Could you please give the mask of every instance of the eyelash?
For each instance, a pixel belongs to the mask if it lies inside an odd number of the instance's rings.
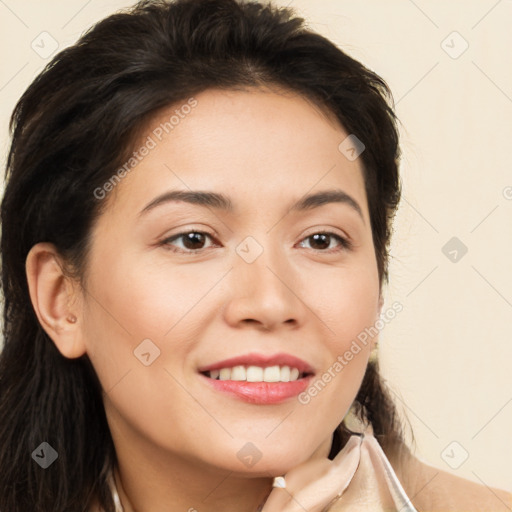
[[[187,254],[197,254],[208,249],[186,250],[173,248],[170,243],[185,236],[186,235],[191,233],[205,235],[211,239],[214,239],[212,234],[202,231],[190,230],[188,231],[182,232],[165,239],[160,242],[160,245],[164,246],[173,252]],[[311,234],[303,238],[301,242],[313,237],[315,235],[326,235],[335,238],[342,248],[325,250],[317,249],[311,249],[317,252],[330,254],[340,252],[345,250],[348,251],[352,250],[353,246],[349,240],[335,233],[327,231],[320,231]]]

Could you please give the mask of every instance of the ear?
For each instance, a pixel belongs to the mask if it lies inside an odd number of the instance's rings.
[[[68,358],[76,358],[81,356],[86,352],[82,332],[80,318],[80,288],[64,273],[59,254],[54,245],[49,243],[38,243],[32,247],[27,256],[26,263],[26,273],[31,301],[37,317],[42,327],[55,344],[62,355]]]

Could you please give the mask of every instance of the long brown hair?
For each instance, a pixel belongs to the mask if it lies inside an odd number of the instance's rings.
[[[4,346],[0,359],[0,509],[5,512],[75,512],[88,510],[95,500],[108,512],[115,508],[105,479],[117,459],[103,408],[101,387],[87,355],[77,359],[64,359],[37,320],[29,296],[24,262],[31,247],[41,241],[53,243],[79,278],[86,268],[91,229],[102,208],[93,191],[104,184],[124,162],[141,127],[161,109],[207,89],[277,85],[298,92],[335,116],[346,130],[364,143],[366,149],[361,155],[377,264],[382,286],[388,279],[388,255],[392,220],[400,198],[398,133],[389,90],[384,80],[323,37],[307,29],[303,20],[290,9],[239,0],[178,0],[173,2],[144,0],[130,10],[107,17],[82,36],[77,43],[58,53],[22,95],[11,118],[12,140],[6,170],[6,188],[1,207],[2,235],[1,246],[4,305]],[[390,455],[403,439],[394,406],[380,378],[377,363],[370,363],[354,405],[359,418],[370,423],[379,442]],[[42,472],[30,455],[43,440],[58,452],[58,461]],[[343,422],[337,430],[330,456],[335,456],[351,432]]]

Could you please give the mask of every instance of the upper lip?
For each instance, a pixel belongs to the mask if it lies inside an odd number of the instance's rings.
[[[297,368],[301,373],[313,374],[314,372],[313,368],[305,361],[295,356],[284,353],[280,353],[272,355],[269,355],[254,353],[243,355],[219,361],[209,365],[201,367],[197,370],[200,372],[204,372],[237,366],[258,366],[263,368],[273,366],[287,366]]]

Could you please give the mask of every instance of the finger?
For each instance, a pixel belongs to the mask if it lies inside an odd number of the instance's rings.
[[[361,440],[358,436],[352,436],[332,462],[326,458],[309,460],[294,468],[285,475],[286,488],[277,487],[272,490],[261,512],[312,512],[320,512],[331,502],[346,489],[357,469],[359,461]]]

